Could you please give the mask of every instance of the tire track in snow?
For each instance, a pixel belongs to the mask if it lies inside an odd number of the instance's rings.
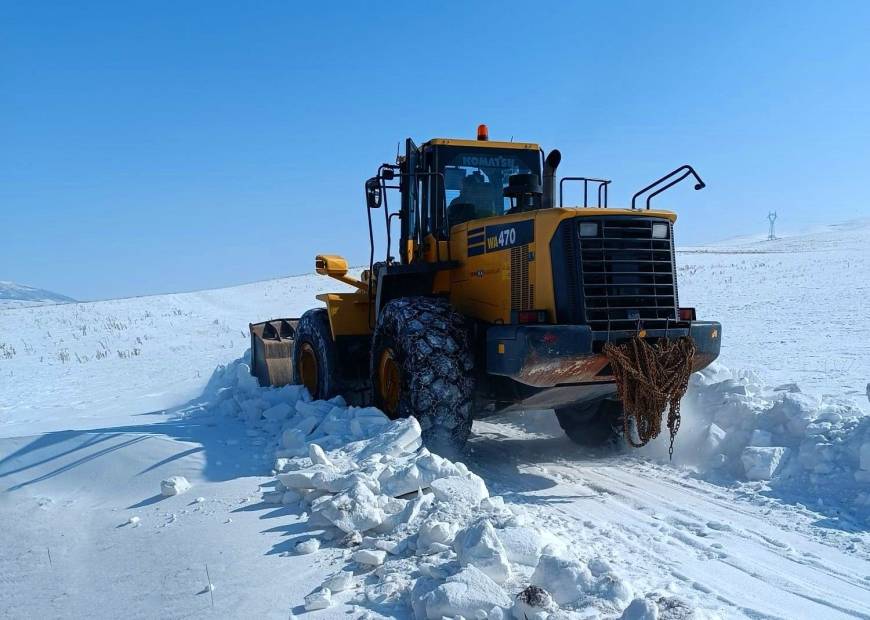
[[[798,608],[801,616],[859,618],[870,620],[870,589],[859,568],[863,559],[846,553],[817,532],[818,528],[796,522],[794,509],[763,497],[689,478],[685,472],[634,458],[629,455],[603,456],[587,455],[558,439],[529,438],[529,433],[520,427],[491,420],[475,425],[470,466],[494,488],[509,488],[518,475],[536,478],[536,482],[505,497],[529,510],[540,524],[560,531],[595,553],[618,555],[633,581],[651,589],[669,587],[671,578],[679,581],[682,593],[715,607],[728,606],[734,614],[754,618],[794,618]],[[570,450],[579,454],[575,459],[564,455]],[[501,447],[506,440],[512,442],[509,451]],[[835,542],[846,535],[833,537]]]

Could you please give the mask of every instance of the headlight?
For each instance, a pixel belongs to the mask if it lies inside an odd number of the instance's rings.
[[[668,237],[668,232],[669,228],[668,224],[660,223],[655,223],[652,227],[652,238],[657,239],[664,239]]]
[[[580,224],[579,233],[581,237],[593,237],[598,235],[598,224],[595,222],[581,222]]]

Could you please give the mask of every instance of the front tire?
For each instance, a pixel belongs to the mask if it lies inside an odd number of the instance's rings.
[[[326,400],[339,394],[339,385],[335,344],[333,340],[326,308],[317,308],[306,311],[298,321],[293,352],[293,383],[305,385],[314,400]]]
[[[556,409],[555,412],[560,425],[570,439],[576,444],[586,447],[597,447],[615,445],[623,435],[622,418],[624,412],[621,402],[612,398],[599,398],[576,405]]]
[[[467,440],[472,423],[473,361],[467,326],[464,317],[453,310],[447,301],[435,298],[409,297],[392,300],[381,311],[373,337],[370,368],[374,403],[392,418],[415,416],[421,424],[423,443],[432,451],[447,456],[458,455]]]

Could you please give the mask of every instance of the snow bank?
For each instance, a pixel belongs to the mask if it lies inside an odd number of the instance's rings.
[[[751,481],[766,485],[784,499],[848,512],[870,524],[870,419],[855,403],[843,398],[817,397],[801,393],[797,384],[768,387],[753,372],[733,372],[716,363],[692,376],[689,392],[683,402],[684,423],[676,440],[675,459],[694,466],[714,478]],[[647,452],[655,454],[666,438],[661,437]]]
[[[463,464],[440,457],[422,446],[420,424],[413,418],[391,421],[376,409],[348,407],[340,396],[329,401],[313,401],[303,387],[259,388],[243,360],[219,369],[211,383],[218,410],[243,419],[253,431],[275,439],[275,487],[263,495],[264,502],[294,506],[308,517],[312,530],[323,530],[320,540],[310,539],[296,545],[295,553],[320,553],[329,548],[339,564],[303,602],[307,610],[321,609],[343,602],[396,606],[396,613],[421,618],[544,618],[577,609],[594,609],[617,618],[634,598],[633,590],[601,559],[577,555],[587,552],[534,525],[522,507],[507,506],[501,497],[492,497],[484,481]]]

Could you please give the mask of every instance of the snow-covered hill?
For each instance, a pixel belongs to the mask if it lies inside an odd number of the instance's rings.
[[[476,421],[463,466],[434,462],[415,445],[413,428],[387,425],[377,412],[362,413],[331,404],[309,403],[298,390],[263,390],[251,385],[241,358],[248,346],[248,322],[300,314],[337,283],[318,276],[303,276],[211,291],[130,299],[0,310],[0,607],[8,617],[287,617],[293,614],[321,618],[374,617],[509,614],[513,596],[529,582],[548,586],[563,603],[555,618],[665,618],[870,618],[870,427],[865,390],[870,377],[867,310],[870,224],[856,221],[770,242],[747,240],[679,251],[681,302],[724,324],[722,364],[693,379],[674,463],[667,462],[659,442],[641,451],[604,454],[580,451],[564,437],[550,412],[528,412]],[[341,479],[368,488],[353,491],[354,527],[371,527],[359,547],[345,546]],[[173,475],[185,476],[194,487],[185,494],[164,498],[159,482]],[[439,475],[435,496],[391,498],[403,485],[424,486]],[[304,600],[315,603],[326,582],[335,590],[330,608],[306,612]],[[447,491],[475,497],[464,509],[441,502]],[[333,472],[306,488],[311,463]]]
[[[64,303],[71,303],[76,301],[72,298],[49,291],[24,285],[9,281],[0,281],[0,309],[4,308],[25,307]]]
[[[745,239],[701,248],[686,248],[677,254],[681,305],[697,305],[698,316],[721,319],[723,326],[723,347],[720,361],[728,366],[755,370],[769,382],[782,384],[798,382],[803,390],[818,394],[845,395],[855,397],[866,406],[870,371],[870,222],[866,219],[828,226],[813,228],[811,232],[791,235],[773,241]]]

